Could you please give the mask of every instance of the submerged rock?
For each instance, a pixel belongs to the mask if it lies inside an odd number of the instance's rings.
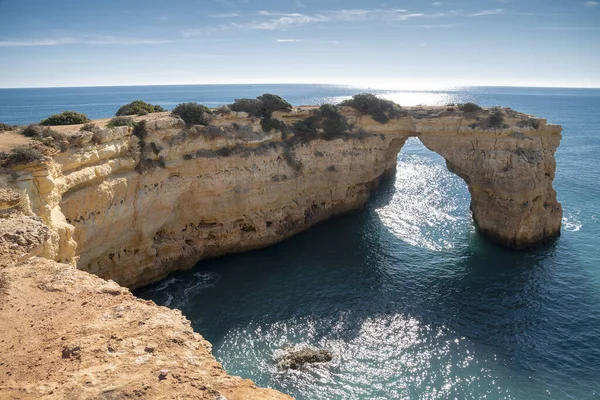
[[[328,362],[333,359],[333,355],[329,350],[319,349],[304,348],[302,349],[289,351],[279,359],[278,366],[283,369],[300,369],[304,364],[311,363]]]

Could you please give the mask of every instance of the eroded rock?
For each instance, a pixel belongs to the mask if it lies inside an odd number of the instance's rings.
[[[278,367],[284,369],[300,369],[306,364],[321,363],[333,361],[333,353],[324,349],[302,348],[301,349],[291,350],[287,350],[284,355],[279,358],[278,363]]]

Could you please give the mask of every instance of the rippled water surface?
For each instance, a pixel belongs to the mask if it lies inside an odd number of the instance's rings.
[[[140,290],[137,295],[183,311],[196,329],[214,344],[214,354],[230,373],[252,379],[258,384],[282,390],[300,399],[476,398],[537,399],[600,399],[600,225],[600,197],[599,90],[508,88],[460,88],[448,91],[411,92],[385,91],[378,92],[403,104],[445,104],[449,102],[474,101],[484,105],[501,105],[541,116],[564,126],[563,141],[557,153],[558,166],[555,187],[564,208],[562,237],[547,246],[524,252],[509,251],[489,243],[477,234],[470,217],[468,192],[462,179],[448,172],[443,159],[425,149],[416,138],[409,140],[398,157],[398,176],[384,185],[364,212],[331,220],[278,245],[263,250],[201,262],[194,270],[171,275],[164,281]],[[16,116],[11,122],[30,122],[40,119],[40,111],[25,106],[40,99],[46,114],[76,103],[94,117],[108,116],[120,105],[139,97],[169,107],[179,101],[194,100],[213,105],[266,92],[279,93],[297,105],[339,100],[362,89],[322,86],[248,86],[104,88],[98,92],[70,89],[45,89],[59,92],[21,92],[12,106],[0,89],[0,121]],[[284,347],[304,344],[329,349],[336,355],[332,363],[289,372],[278,370],[274,359]]]

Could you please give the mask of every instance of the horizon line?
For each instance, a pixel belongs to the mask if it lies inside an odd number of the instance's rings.
[[[494,87],[517,88],[543,88],[566,89],[600,89],[600,86],[575,86],[553,85],[537,85],[533,84],[529,85],[503,84],[461,84],[432,86],[427,87],[424,84],[423,87],[413,86],[409,89],[398,88],[397,85],[392,85],[392,88],[388,89],[380,87],[380,84],[373,84],[371,89],[368,84],[354,83],[334,83],[312,82],[258,82],[224,83],[216,83],[188,83],[166,84],[145,84],[123,85],[85,85],[63,86],[33,86],[11,87],[0,87],[0,90],[31,89],[58,89],[81,88],[142,87],[165,86],[224,86],[255,85],[259,86],[264,85],[323,85],[361,88],[366,87],[373,90],[407,90],[411,91],[418,90],[444,90],[463,87]]]

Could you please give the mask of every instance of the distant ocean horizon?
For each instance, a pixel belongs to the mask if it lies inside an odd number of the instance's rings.
[[[313,84],[206,84],[202,85],[156,85],[134,86],[101,86],[41,88],[0,88],[0,122],[19,125],[36,123],[50,115],[67,110],[82,112],[92,119],[112,117],[120,106],[134,100],[142,100],[170,109],[183,102],[198,102],[210,107],[216,107],[233,102],[236,98],[247,97],[255,97],[264,93],[273,93],[281,96],[294,105],[308,105],[339,102],[357,93],[370,92],[395,101],[401,105],[412,106],[421,104],[428,105],[442,105],[462,99],[478,102],[485,106],[495,105],[491,93],[511,94],[552,95],[574,96],[588,91],[593,92],[600,89],[582,88],[521,87],[513,86],[465,86],[435,89],[407,90],[372,88],[364,86]]]
[[[257,385],[276,388],[301,400],[417,398],[422,399],[600,399],[600,121],[600,89],[499,87],[465,87],[435,90],[388,90],[330,85],[257,85],[253,84],[20,89],[0,89],[0,122],[15,124],[35,123],[49,115],[69,109],[86,113],[91,118],[111,117],[121,105],[139,99],[171,109],[180,102],[194,101],[213,107],[265,93],[276,93],[295,105],[337,103],[356,93],[369,91],[405,106],[472,102],[485,106],[502,106],[538,116],[563,126],[563,138],[556,154],[557,166],[554,187],[564,210],[561,237],[546,245],[525,251],[513,251],[492,244],[478,234],[469,211],[470,196],[464,181],[447,170],[444,158],[426,149],[417,138],[410,138],[399,153],[396,179],[383,185],[363,212],[328,221],[270,248],[202,261],[192,270],[174,273],[164,280],[135,292],[139,296],[182,311],[197,331],[213,344],[213,353],[230,374],[252,379]],[[336,355],[332,364],[311,366],[303,370],[282,372],[273,360],[283,347],[297,344],[329,349]]]

